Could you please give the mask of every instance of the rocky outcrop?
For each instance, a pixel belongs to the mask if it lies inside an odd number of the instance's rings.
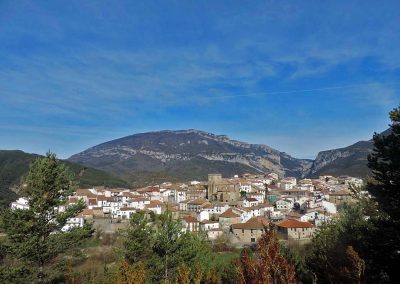
[[[287,154],[274,149],[266,145],[252,144],[230,139],[225,135],[217,135],[203,131],[191,130],[169,131],[162,131],[137,134],[104,143],[91,148],[72,156],[69,160],[78,163],[110,171],[122,177],[129,177],[130,173],[137,171],[154,172],[165,172],[169,175],[173,174],[172,170],[185,172],[189,168],[193,168],[195,172],[187,177],[199,177],[204,178],[215,168],[224,167],[233,169],[228,174],[240,174],[249,171],[255,173],[275,172],[282,176],[288,175],[302,177],[309,173],[312,164],[311,160],[296,159]]]
[[[373,146],[373,141],[361,141],[347,147],[319,152],[311,167],[309,176],[314,177],[325,174],[338,176],[339,175],[349,175],[361,177],[366,177],[370,172],[367,166],[367,160],[368,154],[372,152]]]
[[[218,135],[202,131],[190,129],[190,130],[149,132],[129,136],[101,144],[84,151],[71,157],[70,161],[108,171],[130,180],[137,179],[147,180],[145,175],[153,177],[156,175],[159,180],[166,180],[170,178],[205,179],[208,173],[215,172],[220,172],[226,175],[241,174],[246,172],[259,173],[274,172],[282,176],[309,177],[316,177],[323,174],[337,175],[349,175],[364,177],[370,173],[367,164],[367,157],[373,148],[373,141],[361,141],[347,147],[319,152],[314,161],[305,159],[298,159],[265,145],[247,143],[231,139],[225,135]],[[387,130],[381,134],[385,135],[391,133]]]

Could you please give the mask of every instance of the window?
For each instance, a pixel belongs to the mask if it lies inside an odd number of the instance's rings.
[[[251,238],[251,242],[255,243],[253,242],[255,242],[255,238]]]

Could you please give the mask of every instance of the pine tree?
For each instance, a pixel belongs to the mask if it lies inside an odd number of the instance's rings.
[[[396,283],[400,281],[400,277],[396,269],[400,266],[400,165],[400,106],[390,111],[390,116],[392,123],[390,126],[390,133],[387,135],[379,134],[375,134],[373,138],[374,144],[374,149],[368,158],[368,166],[372,171],[372,178],[368,183],[366,188],[378,205],[380,214],[378,218],[374,218],[370,221],[375,225],[375,229],[366,234],[369,245],[368,249],[369,267],[375,269],[376,278],[382,279],[386,275],[390,278],[386,280]]]
[[[386,136],[382,134],[375,134],[373,138],[374,144],[374,148],[373,153],[368,156],[368,166],[372,171],[373,182],[368,183],[367,188],[377,202],[381,211],[387,214],[387,216],[393,223],[393,225],[398,225],[400,220],[400,107],[399,107],[390,112],[390,117],[393,123],[390,128],[391,132],[390,134]]]
[[[25,210],[5,210],[0,217],[0,224],[7,236],[7,245],[10,255],[14,256],[28,267],[34,268],[38,270],[37,277],[38,282],[42,282],[46,276],[44,269],[53,262],[58,255],[66,251],[70,248],[75,247],[83,240],[91,236],[93,232],[91,224],[86,224],[81,228],[74,228],[66,232],[61,231],[68,219],[78,214],[85,206],[84,202],[80,202],[76,205],[68,207],[64,212],[60,212],[58,208],[66,202],[67,198],[75,189],[71,174],[66,166],[58,161],[55,154],[49,152],[45,157],[36,159],[31,166],[27,176],[23,178],[22,185],[22,195],[29,199],[29,209]]]
[[[144,263],[151,257],[152,251],[152,247],[154,243],[154,229],[149,223],[148,225],[149,219],[144,212],[137,212],[131,216],[130,221],[129,227],[122,233],[124,238],[123,247],[124,248],[123,253],[126,260],[131,264],[137,264],[140,262]]]
[[[177,255],[181,247],[181,243],[182,227],[180,223],[172,218],[172,214],[167,211],[164,214],[160,215],[159,222],[157,226],[157,231],[153,248],[155,254],[163,264],[162,265],[164,272],[164,281],[168,281],[171,277],[171,269],[176,268],[179,264],[179,259],[177,259]]]

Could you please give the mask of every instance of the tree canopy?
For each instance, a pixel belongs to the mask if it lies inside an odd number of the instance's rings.
[[[23,179],[21,187],[22,189],[22,195],[28,199],[29,209],[7,209],[3,211],[0,217],[0,225],[7,237],[4,245],[8,254],[18,260],[21,264],[31,270],[36,270],[38,280],[43,281],[46,277],[45,267],[52,265],[55,258],[72,247],[76,246],[83,240],[91,236],[93,230],[91,224],[86,224],[82,227],[73,228],[66,231],[62,230],[67,223],[68,219],[77,215],[85,206],[82,201],[75,205],[64,207],[68,197],[75,189],[72,176],[65,164],[60,163],[57,159],[55,154],[48,152],[46,157],[37,159],[31,164],[29,172]]]

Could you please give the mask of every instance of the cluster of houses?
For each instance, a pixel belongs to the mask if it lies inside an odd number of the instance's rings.
[[[116,221],[127,219],[133,214],[139,211],[144,211],[151,215],[158,215],[167,210],[182,221],[182,230],[196,233],[203,232],[211,240],[215,240],[221,237],[227,238],[231,243],[239,246],[255,243],[262,233],[266,225],[271,223],[275,224],[278,234],[282,239],[293,240],[305,240],[311,238],[316,228],[336,215],[338,206],[354,201],[349,187],[362,185],[362,179],[346,176],[337,178],[332,176],[321,176],[317,179],[304,179],[298,180],[293,177],[279,178],[277,174],[271,173],[264,175],[256,175],[246,174],[240,177],[224,178],[219,174],[210,174],[205,182],[194,181],[186,183],[165,183],[137,189],[112,188],[98,187],[87,189],[78,189],[68,200],[65,206],[70,206],[82,200],[87,204],[87,208],[74,218],[68,220],[65,230],[75,226],[82,226],[85,220],[90,219],[104,218]],[[28,200],[21,198],[11,204],[14,209],[29,209]]]

